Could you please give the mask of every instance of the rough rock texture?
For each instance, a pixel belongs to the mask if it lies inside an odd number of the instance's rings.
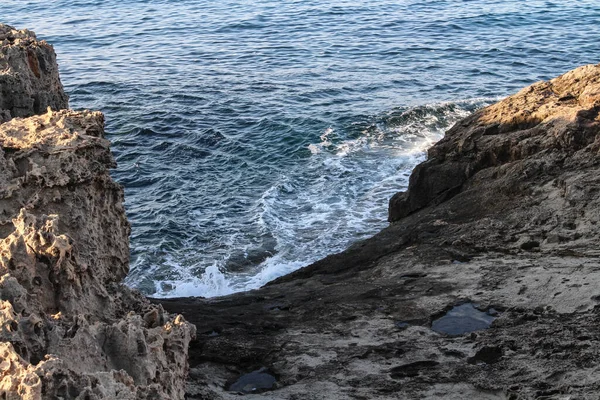
[[[187,298],[160,301],[167,310],[176,310],[197,325],[199,336],[190,349],[191,372],[188,393],[191,399],[234,399],[238,394],[226,391],[240,375],[266,367],[277,380],[275,390],[244,397],[279,399],[576,399],[597,398],[600,391],[600,228],[600,66],[584,66],[548,82],[538,83],[457,123],[429,152],[429,159],[413,171],[408,192],[394,196],[390,204],[391,225],[376,236],[267,285],[260,290],[214,299]],[[452,337],[432,331],[431,323],[455,305],[467,299],[485,309],[492,306],[501,313],[489,329]]]
[[[188,370],[187,355],[188,344],[195,334],[195,328],[178,316],[166,313],[161,306],[151,304],[141,295],[120,283],[128,272],[130,227],[125,217],[122,188],[111,179],[109,171],[115,164],[104,136],[104,118],[100,112],[53,111],[49,109],[44,115],[13,119],[0,125],[0,399],[182,399]],[[16,55],[10,46],[1,48],[0,62]],[[0,76],[0,93],[6,93],[7,81]],[[46,71],[56,71],[56,65],[48,66]],[[26,39],[33,34],[24,32]],[[41,49],[52,50],[45,44]]]
[[[9,398],[108,398],[183,398],[183,382],[187,373],[187,346],[195,330],[179,316],[170,315],[120,283],[128,271],[129,252],[128,245],[129,226],[124,213],[122,188],[109,177],[108,168],[114,166],[107,139],[103,139],[103,115],[98,112],[50,111],[44,115],[21,119],[17,118],[0,125],[0,238],[0,350],[3,354],[0,364],[0,394]]]
[[[410,177],[409,190],[405,193],[399,193],[390,200],[389,218],[392,223],[426,206],[438,204],[468,188],[470,181],[478,172],[491,168],[506,175],[511,166],[527,166],[533,170],[518,171],[523,174],[542,173],[545,166],[559,168],[576,154],[587,162],[594,160],[590,155],[599,148],[599,143],[595,143],[600,102],[600,76],[597,66],[583,66],[551,81],[536,83],[503,101],[479,111],[451,128],[444,138],[428,151],[428,160],[418,166]],[[508,176],[509,185],[521,183],[518,177]],[[582,154],[576,153],[587,148]]]
[[[0,123],[14,117],[26,117],[45,112],[48,106],[55,110],[68,109],[68,98],[63,89],[59,76],[55,53],[51,45],[43,41],[38,41],[34,33],[27,30],[17,30],[8,25],[0,24]]]

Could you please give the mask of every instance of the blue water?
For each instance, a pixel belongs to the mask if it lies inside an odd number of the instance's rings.
[[[34,0],[1,0],[0,21],[22,28],[31,28],[56,47],[63,81],[74,109],[99,109],[107,115],[107,131],[118,165],[113,177],[125,186],[127,212],[132,225],[132,267],[127,283],[155,296],[213,296],[256,287],[374,233],[386,225],[387,200],[405,187],[411,168],[423,158],[423,151],[441,137],[445,129],[470,112],[537,80],[550,78],[582,64],[597,63],[600,52],[600,1],[378,0],[363,2],[345,0],[209,1],[189,0],[136,1]]]

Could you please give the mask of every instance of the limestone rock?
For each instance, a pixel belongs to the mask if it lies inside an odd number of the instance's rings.
[[[44,41],[38,41],[34,33],[27,30],[17,30],[8,25],[0,24],[0,123],[15,117],[24,117],[44,113],[48,107],[57,110],[68,108],[68,98],[63,89],[59,76],[55,53],[53,47]]]
[[[125,216],[122,188],[110,178],[109,169],[115,166],[104,132],[104,117],[100,112],[58,110],[66,108],[68,103],[59,78],[54,49],[44,41],[37,41],[34,33],[0,24],[0,395],[4,399],[182,399],[188,366],[187,359],[188,344],[195,334],[195,327],[184,321],[182,317],[166,313],[161,306],[152,305],[141,294],[121,284],[129,269],[129,224]]]
[[[598,128],[600,100],[600,65],[586,65],[547,82],[540,82],[528,87],[498,103],[481,110],[457,124],[446,133],[445,137],[428,151],[428,160],[416,167],[410,178],[408,191],[399,193],[390,200],[389,221],[394,222],[426,206],[440,204],[465,189],[465,183],[478,172],[487,168],[506,165],[519,160],[539,158],[548,153],[555,153],[557,157],[564,159],[571,157],[579,150],[589,147],[592,152],[600,148],[596,136]]]
[[[0,309],[0,350],[3,356],[0,368],[0,397],[32,399],[79,398],[114,399],[183,398],[184,381],[187,374],[187,349],[195,328],[178,316],[166,314],[160,306],[151,305],[143,296],[120,284],[128,271],[129,254],[128,237],[130,230],[123,207],[123,190],[109,176],[109,168],[115,165],[103,132],[103,115],[98,112],[76,112],[63,110],[25,119],[16,118],[0,125]]]

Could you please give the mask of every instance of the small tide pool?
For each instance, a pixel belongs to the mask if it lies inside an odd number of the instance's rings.
[[[458,336],[467,333],[488,329],[494,320],[498,318],[498,313],[494,308],[490,308],[485,311],[480,310],[476,304],[468,302],[460,305],[455,306],[443,316],[433,321],[432,328],[436,332],[452,336]]]

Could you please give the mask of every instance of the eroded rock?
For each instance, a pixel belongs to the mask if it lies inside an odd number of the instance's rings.
[[[464,190],[468,180],[484,169],[506,165],[522,160],[527,160],[528,168],[517,172],[530,176],[542,173],[551,168],[560,168],[561,163],[586,147],[591,153],[599,150],[600,144],[597,140],[598,118],[600,103],[600,83],[598,79],[600,66],[588,64],[547,82],[539,82],[500,102],[479,111],[457,124],[446,133],[445,137],[428,151],[428,160],[416,167],[410,178],[408,191],[399,193],[390,200],[389,219],[392,223],[427,206],[440,204]],[[532,164],[533,159],[541,160],[536,166]],[[507,173],[506,168],[497,172]]]
[[[128,239],[130,228],[124,212],[122,188],[110,178],[109,169],[115,165],[104,135],[104,118],[100,112],[53,111],[49,109],[45,114],[26,118],[14,118],[0,126],[0,397],[10,399],[85,399],[183,399],[188,366],[187,358],[188,344],[195,334],[195,328],[178,316],[164,312],[161,306],[152,305],[140,294],[126,287],[121,283],[128,271],[129,255]],[[25,32],[25,40],[32,36]]]
[[[68,109],[68,98],[63,89],[59,76],[55,53],[53,47],[44,41],[38,41],[34,33],[27,30],[17,30],[9,25],[0,24],[0,123],[15,117],[25,117],[44,113],[48,107],[54,110]]]

